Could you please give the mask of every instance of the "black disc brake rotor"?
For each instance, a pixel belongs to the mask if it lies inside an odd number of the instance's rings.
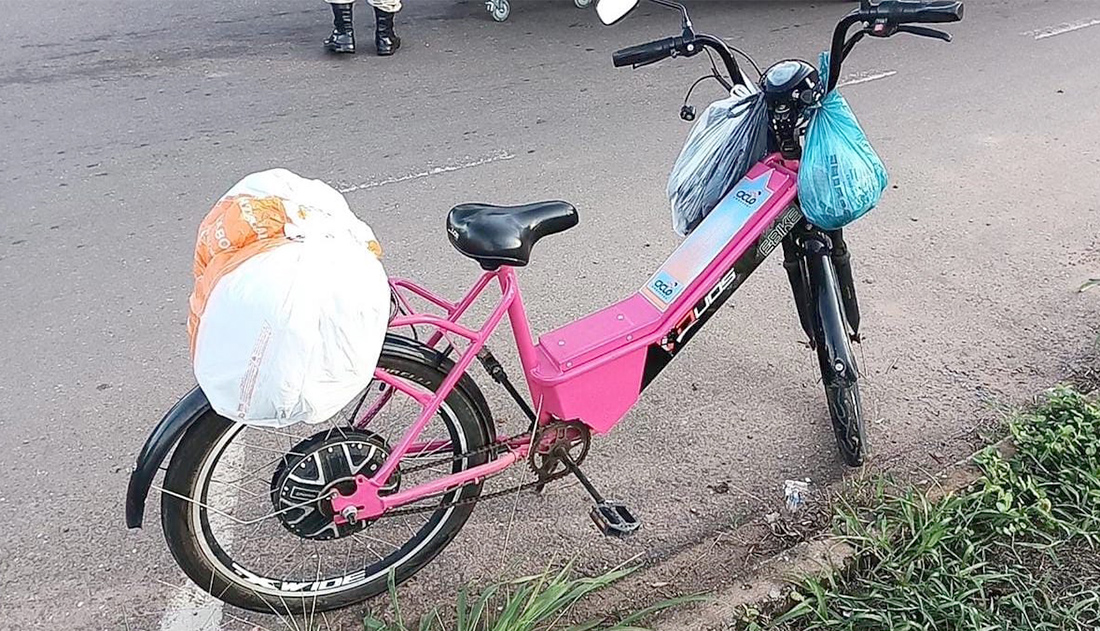
[[[342,430],[324,430],[298,443],[282,459],[273,476],[271,484],[271,497],[279,520],[286,528],[299,537],[316,540],[329,540],[341,538],[361,531],[371,523],[368,519],[339,525],[334,522],[329,498],[335,489],[346,496],[356,490],[354,477],[361,474],[370,477],[389,457],[390,448],[382,438],[372,432],[347,428]],[[400,471],[395,471],[381,491],[383,495],[397,492],[400,482]]]

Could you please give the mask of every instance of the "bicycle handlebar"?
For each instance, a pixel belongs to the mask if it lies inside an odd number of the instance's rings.
[[[843,18],[837,25],[834,31],[830,55],[827,92],[835,88],[843,61],[854,45],[865,34],[880,37],[888,37],[899,32],[904,32],[920,36],[932,37],[950,41],[950,35],[930,28],[907,26],[918,23],[945,23],[961,21],[963,14],[963,2],[956,0],[883,0],[876,5],[866,4]],[[848,40],[847,35],[852,25],[861,22],[868,26]]]
[[[744,84],[744,78],[727,44],[719,38],[704,34],[697,34],[686,31],[685,36],[665,38],[625,48],[613,53],[613,63],[615,67],[631,66],[635,68],[660,61],[671,56],[684,56],[689,57],[699,53],[704,48],[710,48],[721,58],[734,84]]]
[[[866,22],[885,21],[896,25],[920,23],[947,23],[960,21],[963,16],[963,2],[954,0],[882,0],[879,4],[858,11],[861,20]]]
[[[906,25],[925,23],[947,23],[960,21],[963,16],[963,3],[958,0],[881,0],[877,5],[861,0],[861,8],[851,12],[838,23],[834,32],[831,50],[827,91],[834,89],[839,77],[841,64],[856,42],[865,35],[888,37],[900,32],[950,41],[950,35],[933,29]],[[633,66],[638,67],[657,62],[672,56],[693,56],[705,48],[713,49],[722,59],[735,84],[746,84],[728,45],[718,37],[693,33],[685,13],[684,32],[681,37],[669,37],[622,49],[613,54],[614,67]],[[848,40],[847,35],[851,27],[860,21],[867,26]]]
[[[613,53],[613,63],[615,67],[621,67],[629,65],[635,67],[657,62],[673,55],[680,44],[681,46],[684,38],[676,37],[670,37],[625,48]]]

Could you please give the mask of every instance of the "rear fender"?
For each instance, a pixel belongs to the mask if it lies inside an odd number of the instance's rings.
[[[128,528],[141,528],[148,495],[158,470],[170,451],[189,428],[211,410],[209,400],[197,385],[174,405],[151,432],[138,456],[136,464],[129,481],[126,499],[126,524]],[[382,348],[382,354],[389,354],[430,365],[446,373],[454,368],[454,362],[442,354],[417,341],[389,333]],[[482,393],[469,374],[464,374],[456,386],[466,394],[476,407],[487,441],[496,440],[495,427],[490,409]]]
[[[143,521],[143,515],[147,497],[159,467],[167,455],[186,431],[192,425],[211,410],[210,403],[205,395],[197,385],[174,405],[151,432],[138,456],[136,464],[129,481],[126,499],[126,523],[128,528],[141,528]]]

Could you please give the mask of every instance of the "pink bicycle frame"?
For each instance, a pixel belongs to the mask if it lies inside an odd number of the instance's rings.
[[[491,461],[390,495],[378,494],[403,458],[434,448],[416,441],[501,321],[507,314],[539,424],[555,420],[577,420],[589,426],[594,433],[605,433],[623,418],[649,383],[803,217],[797,203],[797,162],[785,161],[777,153],[756,164],[638,292],[617,303],[543,335],[535,342],[532,336],[514,267],[503,267],[483,273],[461,300],[453,303],[410,281],[395,278],[390,284],[404,314],[394,318],[390,327],[428,326],[435,329],[427,344],[433,347],[448,334],[463,338],[467,345],[443,383],[434,393],[420,390],[380,369],[375,372],[376,378],[418,402],[423,408],[382,467],[369,478],[359,475],[355,493],[332,499],[336,522],[345,523],[345,511],[359,518],[372,518],[398,506],[443,493],[502,471],[528,455],[528,442],[507,445],[507,452]],[[495,278],[501,290],[501,298],[480,328],[471,329],[458,322]],[[414,295],[443,310],[443,315],[414,312],[408,294]]]

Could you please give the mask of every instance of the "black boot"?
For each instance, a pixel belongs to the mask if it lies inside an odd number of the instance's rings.
[[[394,19],[395,13],[386,12],[375,7],[376,25],[376,37],[375,37],[377,53],[380,56],[388,56],[393,54],[400,47],[401,41],[394,31]]]
[[[353,28],[353,16],[352,3],[331,4],[334,17],[334,29],[331,35],[324,42],[324,49],[330,52],[351,54],[355,52],[355,44]]]

